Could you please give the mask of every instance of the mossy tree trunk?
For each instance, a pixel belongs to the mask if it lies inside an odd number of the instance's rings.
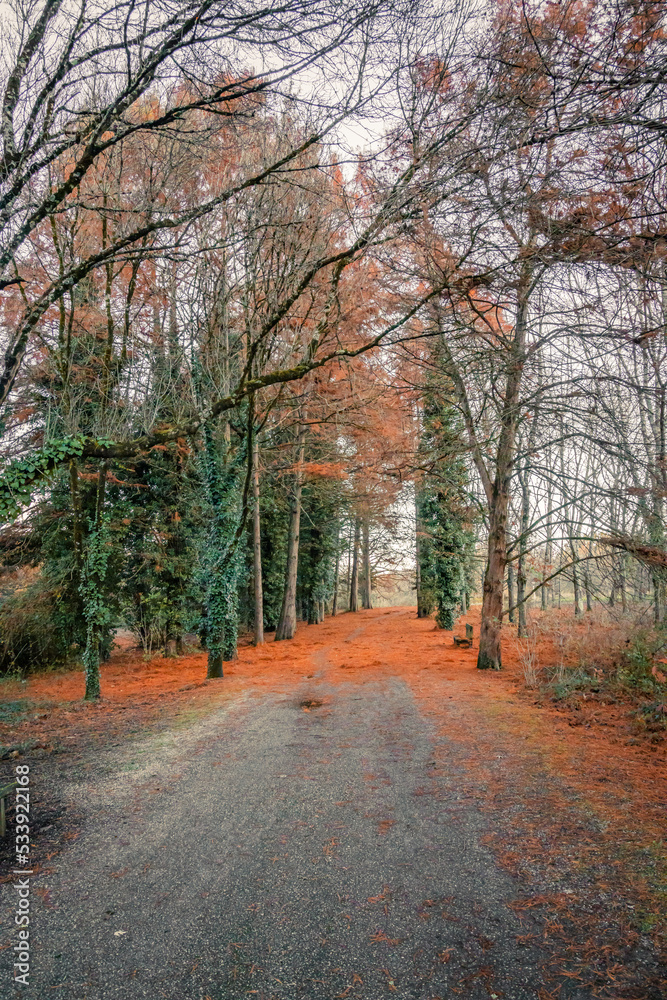
[[[415,550],[416,554],[415,575],[415,584],[417,600],[417,618],[427,617],[424,613],[422,601],[421,572],[421,546],[419,518],[417,509],[415,524],[416,528],[415,535]]]
[[[102,465],[98,474],[95,515],[89,526],[89,531],[85,543],[80,588],[86,632],[86,643],[82,659],[85,670],[85,701],[97,701],[101,697],[100,674],[101,647],[103,638],[110,623],[110,615],[105,587],[109,554],[110,539],[104,509],[104,502],[106,479],[106,466]]]
[[[257,435],[253,433],[252,462],[253,519],[253,565],[254,587],[254,645],[264,644],[263,576],[262,566],[260,500],[259,465],[259,451]]]
[[[206,606],[206,645],[208,652],[208,678],[222,678],[224,673],[223,662],[236,659],[239,617],[238,596],[238,578],[240,563],[237,535],[241,516],[240,466],[245,457],[241,448],[234,461],[222,462],[211,424],[207,423],[204,429],[204,442],[203,461],[206,484],[212,511],[208,570],[209,576]]]

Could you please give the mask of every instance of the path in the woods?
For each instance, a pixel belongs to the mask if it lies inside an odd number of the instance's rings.
[[[446,735],[420,711],[410,685],[381,667],[389,620],[386,611],[330,621],[311,655],[311,672],[292,686],[244,693],[187,727],[148,736],[101,755],[92,774],[82,769],[66,791],[86,815],[80,836],[55,859],[53,871],[38,882],[32,898],[30,987],[11,986],[12,949],[0,952],[1,996],[72,1000],[188,1000],[381,998],[534,1000],[545,983],[539,966],[545,955],[530,943],[531,926],[508,906],[521,891],[516,879],[500,869],[481,840],[489,822],[476,808]],[[373,673],[344,680],[345,658],[358,667],[373,654]],[[3,918],[11,920],[14,903],[12,886],[4,886]],[[592,996],[569,982],[559,994],[560,1000]]]

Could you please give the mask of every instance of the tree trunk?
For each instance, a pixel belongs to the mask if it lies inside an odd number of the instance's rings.
[[[83,539],[81,509],[79,490],[79,475],[76,459],[72,459],[69,464],[71,502],[73,519],[73,533],[72,537],[74,552],[74,565],[77,585],[80,579],[83,562]]]
[[[310,593],[305,599],[305,602],[307,610],[306,621],[310,625],[319,623],[319,599],[312,596],[312,589]]]
[[[349,610],[355,612],[358,610],[358,562],[360,535],[360,520],[357,516],[354,523],[354,539],[353,546],[352,567],[350,587]]]
[[[570,503],[566,500],[563,504],[563,514],[572,564],[572,579],[574,599],[574,617],[580,617],[582,612],[581,605],[581,591],[579,573],[577,563],[579,556],[575,534],[575,526],[572,519]],[[565,491],[567,481],[564,456],[564,443],[565,429],[561,415],[560,420],[560,443],[559,447],[561,480]]]
[[[520,551],[518,563],[517,582],[518,626],[517,635],[521,638],[526,636],[527,632],[526,605],[525,601],[526,589],[525,554]]]
[[[527,576],[526,566],[527,560],[527,548],[530,519],[530,474],[531,468],[530,461],[537,431],[538,415],[536,407],[529,435],[527,452],[520,477],[521,493],[521,521],[519,543],[517,582],[518,624],[518,637],[522,638],[527,636],[527,615],[526,598]]]
[[[283,599],[280,617],[276,631],[275,641],[293,638],[296,630],[297,615],[296,610],[297,580],[302,489],[303,477],[303,465],[305,450],[306,426],[302,423],[298,438],[298,455],[294,489],[290,513],[287,546],[287,559]]]
[[[334,575],[334,587],[332,607],[332,614],[333,618],[337,615],[338,605],[340,559],[340,523],[337,524],[336,543],[335,574]]]
[[[590,576],[590,563],[586,562],[584,565],[584,585],[586,600],[586,609],[588,613],[592,610],[592,594]],[[592,542],[589,542],[589,556],[592,556]]]
[[[572,577],[574,596],[574,613],[575,617],[580,617],[582,613],[581,600],[581,591],[580,580],[578,570],[576,564],[572,568]]]
[[[507,566],[507,587],[509,611],[508,612],[508,619],[510,623],[514,623],[515,619],[515,604],[514,579],[514,570],[513,563],[509,562]]]
[[[264,643],[263,579],[261,550],[260,492],[259,479],[259,449],[256,433],[253,438],[252,463],[253,468],[252,477],[253,507],[253,559],[254,581],[254,642],[256,646]]]
[[[80,587],[86,628],[86,644],[83,656],[85,671],[85,700],[97,700],[101,697],[100,682],[100,666],[103,631],[108,624],[108,613],[106,605],[105,584],[108,554],[108,549],[103,511],[106,481],[106,464],[99,468],[97,487],[95,521],[87,539],[86,554]]]
[[[426,617],[422,603],[421,584],[421,555],[420,532],[420,524],[417,497],[417,492],[415,489],[415,534],[416,556],[416,563],[415,576],[417,599],[417,618]]]
[[[207,679],[218,679],[223,678],[224,674],[223,665],[223,657],[221,652],[209,652],[207,666]]]
[[[660,624],[662,620],[661,586],[662,582],[659,571],[655,570],[652,573],[654,621],[656,625]]]
[[[515,332],[508,367],[500,425],[500,431],[495,463],[495,475],[489,498],[489,521],[488,560],[483,587],[482,616],[477,664],[478,669],[502,669],[501,634],[504,583],[507,559],[506,540],[510,480],[514,458],[521,384],[525,360],[525,345],[528,299],[527,292],[531,275],[526,269],[519,289]]]
[[[348,611],[350,610],[349,601],[351,590],[351,576],[352,558],[354,534],[354,525],[351,521],[350,525],[348,545],[348,555],[346,581],[346,594],[348,601]]]
[[[488,560],[483,586],[482,616],[477,665],[477,669],[491,669],[500,670],[502,665],[500,640],[502,620],[503,600],[503,588],[506,566],[506,528],[508,497],[506,492],[499,494],[491,514],[491,519],[488,542]]]
[[[223,678],[223,662],[235,659],[237,655],[238,613],[238,589],[239,557],[238,546],[233,543],[240,516],[240,487],[237,470],[228,464],[229,425],[223,425],[224,456],[225,464],[220,464],[219,443],[215,439],[211,422],[204,425],[204,447],[203,456],[205,477],[213,514],[209,546],[211,559],[206,604],[206,644],[208,652],[207,678]]]
[[[367,609],[372,609],[371,594],[371,574],[370,551],[369,526],[369,519],[367,515],[363,520],[363,574],[362,597],[362,608]]]
[[[619,588],[621,599],[622,608],[625,613],[627,610],[627,591],[625,567],[626,563],[625,556],[621,553],[618,557],[618,564],[619,568],[618,573]]]
[[[549,575],[551,564],[553,557],[552,532],[552,512],[553,506],[551,481],[548,479],[547,486],[548,499],[547,504],[546,533],[545,553],[544,556],[545,564],[543,572],[543,578]],[[548,594],[547,587],[543,585],[541,588],[541,607],[543,611],[547,611],[547,600]],[[551,585],[552,606],[553,608],[553,585]]]

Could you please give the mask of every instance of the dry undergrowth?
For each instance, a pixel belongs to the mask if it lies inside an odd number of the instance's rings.
[[[623,719],[628,726],[630,742],[642,734],[656,744],[662,743],[667,735],[667,668],[665,662],[667,633],[647,622],[645,609],[635,613],[599,608],[574,620],[571,611],[533,612],[529,617],[527,636],[514,640],[514,655],[520,666],[526,688],[534,690],[572,716],[572,723],[576,724],[576,713],[585,709],[579,720],[588,722],[597,713],[603,724],[609,726]]]

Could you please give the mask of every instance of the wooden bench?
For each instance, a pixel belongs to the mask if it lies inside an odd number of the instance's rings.
[[[466,633],[465,637],[457,636],[453,636],[453,640],[455,645],[460,648],[471,648],[473,643],[473,626],[470,624],[466,624]]]
[[[14,781],[9,784],[0,788],[0,837],[4,837],[6,830],[6,800],[12,792],[17,786],[17,782]]]

